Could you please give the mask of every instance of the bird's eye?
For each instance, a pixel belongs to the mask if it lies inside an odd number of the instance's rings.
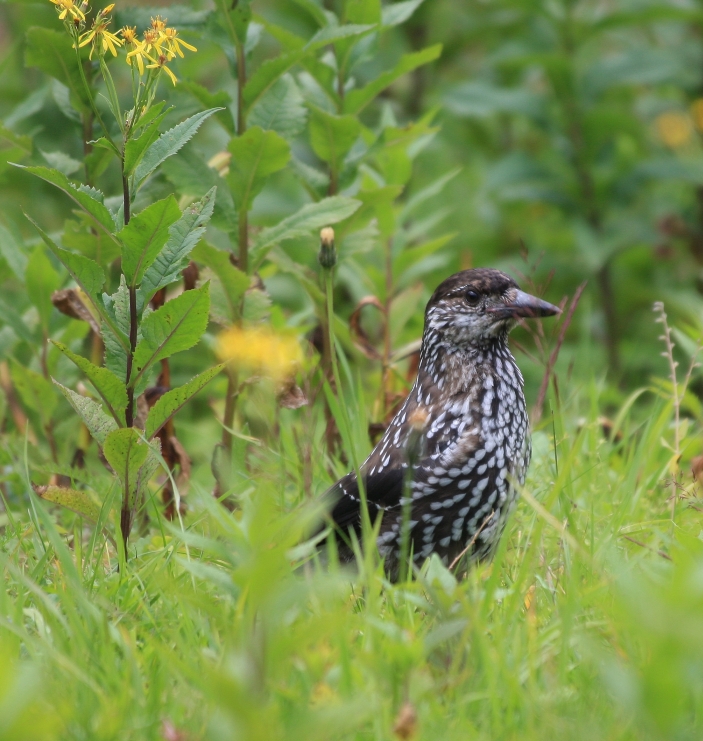
[[[478,292],[470,288],[465,294],[465,298],[468,304],[474,306],[479,302],[480,296]]]

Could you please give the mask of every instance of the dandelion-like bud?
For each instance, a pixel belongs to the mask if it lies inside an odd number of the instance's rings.
[[[337,259],[334,240],[335,238],[334,230],[330,227],[324,227],[320,233],[320,250],[318,256],[318,260],[321,266],[325,269],[331,269],[335,266]]]

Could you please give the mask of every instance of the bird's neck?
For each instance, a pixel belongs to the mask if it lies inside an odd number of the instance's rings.
[[[438,332],[426,329],[423,339],[418,377],[424,387],[433,389],[433,395],[450,396],[469,393],[472,387],[478,384],[482,385],[487,375],[495,375],[498,369],[504,368],[508,376],[514,378],[517,385],[522,386],[523,379],[508,346],[506,333],[469,345],[459,345],[445,341]]]

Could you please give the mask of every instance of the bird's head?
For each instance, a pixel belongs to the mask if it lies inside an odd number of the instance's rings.
[[[435,291],[427,306],[425,317],[426,329],[438,333],[444,341],[460,346],[479,345],[494,338],[506,336],[520,318],[552,316],[561,313],[558,307],[522,291],[509,275],[494,269],[471,269],[454,274],[441,283]]]

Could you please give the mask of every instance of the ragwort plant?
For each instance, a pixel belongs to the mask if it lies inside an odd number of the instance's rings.
[[[77,286],[72,297],[97,327],[105,347],[105,366],[99,365],[73,352],[66,344],[55,344],[85,374],[100,398],[100,403],[53,380],[89,430],[119,480],[121,489],[120,534],[125,556],[136,511],[142,505],[148,483],[161,462],[161,446],[154,439],[179,409],[221,370],[220,366],[208,369],[183,386],[164,393],[140,415],[136,402],[148,387],[157,363],[194,346],[208,326],[209,290],[208,283],[153,306],[154,296],[179,278],[213,211],[215,189],[182,211],[172,195],[133,213],[133,203],[140,189],[159,166],[182,147],[217,108],[194,115],[164,134],[158,130],[166,114],[163,102],[155,102],[160,79],[165,76],[175,85],[177,80],[169,64],[186,50],[197,51],[157,16],[139,39],[134,28],[124,27],[118,35],[110,31],[112,4],[96,13],[91,23],[87,20],[88,4],[77,5],[71,0],[53,0],[68,37],[74,57],[61,60],[77,68],[83,97],[103,135],[89,143],[110,153],[118,160],[122,186],[121,206],[112,213],[105,204],[102,192],[90,185],[74,183],[56,168],[26,166],[26,171],[56,186],[71,198],[84,215],[92,233],[108,241],[120,259],[119,288],[112,294],[102,292],[107,280],[102,266],[94,259],[62,248],[29,216],[47,247],[67,270]],[[42,497],[66,505],[97,523],[99,510],[89,492],[56,485],[37,488]],[[124,112],[106,58],[123,53],[132,73],[132,107]],[[101,113],[93,83],[86,78],[81,50],[90,47],[88,64],[95,55],[114,124],[109,126]]]

